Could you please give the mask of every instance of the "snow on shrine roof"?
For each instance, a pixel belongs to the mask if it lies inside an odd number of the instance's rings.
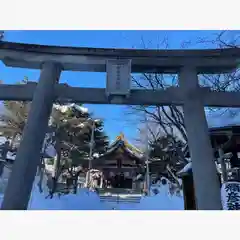
[[[136,157],[137,158],[142,158],[144,156],[143,152],[142,152],[137,148],[131,144],[125,139],[124,134],[121,133],[119,136],[117,136],[115,141],[111,144],[106,152],[100,155],[99,154],[99,158],[103,156],[107,155],[113,152],[120,147],[124,145],[125,146],[125,150],[131,155]]]
[[[240,125],[238,124],[232,124],[228,125],[216,127],[213,127],[209,128],[209,135],[211,139],[215,139],[215,138],[229,135],[238,136],[240,135]],[[189,153],[188,144],[186,144],[183,150],[185,156],[189,156]]]

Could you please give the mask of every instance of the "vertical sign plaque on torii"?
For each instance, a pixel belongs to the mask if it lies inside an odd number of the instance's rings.
[[[127,59],[114,59],[110,60],[107,60],[106,65],[107,81],[106,88],[106,92],[107,96],[115,95],[120,96],[127,96],[130,94],[131,86],[131,60]]]

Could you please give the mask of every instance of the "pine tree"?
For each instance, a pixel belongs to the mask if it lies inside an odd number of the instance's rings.
[[[75,173],[75,168],[83,165],[84,166],[89,163],[89,158],[90,144],[91,134],[93,127],[93,120],[88,112],[84,111],[82,106],[74,104],[69,105],[56,106],[53,110],[50,122],[50,125],[55,135],[53,138],[54,143],[57,151],[57,155],[54,161],[54,167],[53,184],[50,191],[51,198],[57,190],[57,186],[59,181],[60,176],[62,176],[67,173],[70,177],[70,181],[76,180],[77,176],[81,173],[81,168]],[[108,139],[103,130],[103,122],[99,122],[95,124],[94,133],[94,138],[95,142],[94,153],[103,153],[108,145]]]
[[[158,174],[157,180],[158,180],[162,177],[164,177],[168,179],[171,183],[171,189],[175,189],[174,190],[173,192],[178,191],[181,187],[176,173],[180,170],[182,169],[185,164],[185,163],[182,156],[181,158],[182,149],[184,145],[184,143],[179,140],[174,139],[172,136],[162,136],[150,143],[150,158],[151,160],[155,160],[154,162],[150,163],[151,171]]]
[[[71,104],[73,105],[62,105],[64,106],[54,105],[49,123],[48,144],[53,144],[56,150],[57,154],[55,161],[53,161],[55,166],[54,176],[55,176],[57,180],[64,169],[75,167],[87,162],[89,157],[89,145],[92,127],[91,120],[92,122],[91,115],[80,105]],[[1,136],[3,136],[10,140],[10,151],[15,145],[15,150],[18,148],[23,132],[31,105],[31,102],[4,101],[4,111],[0,113],[0,130]],[[101,122],[96,124],[94,132],[95,145],[94,150],[95,153],[103,153],[108,143],[108,139],[103,130],[103,122]],[[26,78],[18,84],[26,84],[29,80]],[[61,110],[65,107],[65,111]],[[0,164],[4,165],[1,161]]]

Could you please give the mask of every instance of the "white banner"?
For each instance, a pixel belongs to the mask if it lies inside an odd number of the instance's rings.
[[[221,192],[222,205],[224,210],[240,210],[240,182],[227,182],[222,185]]]

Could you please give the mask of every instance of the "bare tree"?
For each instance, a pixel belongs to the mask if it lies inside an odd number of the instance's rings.
[[[131,106],[127,108],[127,114],[133,114],[139,116],[140,124],[139,128],[140,132],[138,142],[142,139],[141,129],[145,128],[144,119],[145,113],[150,123],[148,129],[151,141],[157,141],[157,139],[167,136],[171,141],[169,142],[176,151],[178,151],[178,157],[184,162],[184,147],[180,152],[176,145],[179,139],[187,146],[187,137],[185,128],[183,111],[181,107],[173,105],[167,106]],[[240,91],[240,70],[238,69],[231,73],[222,74],[202,75],[199,76],[199,80],[200,86],[209,87],[214,91]],[[163,90],[170,87],[174,87],[178,85],[178,79],[177,75],[169,74],[151,74],[145,73],[138,75],[133,75],[132,79],[134,87],[140,89]],[[240,36],[239,31],[233,32],[224,31],[210,39],[205,38],[199,39],[198,38],[195,44],[199,45],[199,48],[219,48],[240,47]],[[216,116],[235,117],[240,113],[238,109],[224,108],[207,108],[207,115],[212,117]],[[167,38],[164,38],[158,47],[166,49],[170,48],[169,43]],[[182,49],[190,47],[193,43],[189,41],[186,41],[181,44]],[[146,44],[142,40],[144,48],[146,48]]]
[[[213,91],[222,92],[229,91],[233,91],[237,92],[240,91],[240,68],[238,68],[233,72],[222,74],[205,74],[200,76],[200,80],[199,82],[201,86],[208,87]],[[204,38],[200,38],[196,41],[200,46],[205,45],[203,46],[208,46],[212,48],[217,48],[221,49],[226,48],[240,48],[240,31],[222,31],[214,36],[216,37],[212,39]],[[209,116],[214,117],[222,117],[224,116],[228,118],[233,118],[239,115],[240,112],[239,109],[233,108],[208,108],[208,112]]]

